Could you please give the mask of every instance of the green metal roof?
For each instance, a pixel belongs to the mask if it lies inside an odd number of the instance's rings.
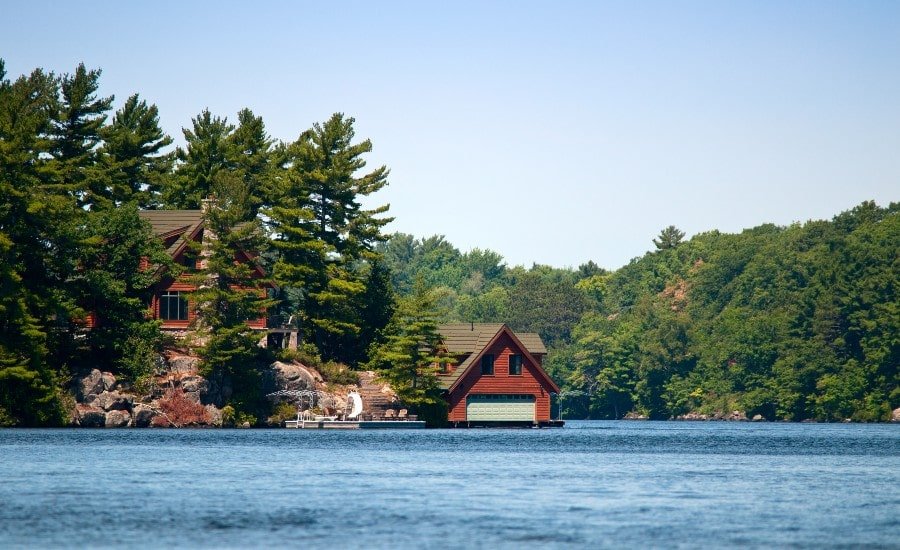
[[[444,345],[449,354],[459,356],[466,355],[465,359],[456,368],[451,374],[438,376],[439,387],[445,390],[450,389],[468,369],[472,362],[477,356],[501,330],[505,325],[501,323],[456,323],[442,325],[438,327]],[[547,351],[539,335],[534,333],[514,333],[531,355],[545,355]]]

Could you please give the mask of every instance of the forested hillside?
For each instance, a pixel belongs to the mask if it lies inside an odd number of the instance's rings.
[[[506,322],[515,330],[539,332],[551,351],[545,365],[564,390],[560,398],[566,416],[618,419],[631,412],[657,418],[738,410],[770,419],[887,420],[899,405],[900,307],[896,291],[900,274],[900,206],[864,203],[832,219],[782,227],[763,225],[738,234],[704,233],[687,240],[676,227],[664,228],[648,253],[612,273],[591,262],[572,268],[506,266],[499,252],[477,249],[463,253],[441,236],[385,235],[387,205],[365,210],[361,204],[387,184],[387,167],[365,168],[371,141],[355,139],[354,120],[339,113],[303,131],[290,143],[271,139],[261,118],[244,108],[234,123],[203,109],[183,131],[185,145],[178,148],[160,126],[157,108],[134,94],[112,113],[113,98],[100,94],[100,71],[78,66],[72,74],[56,75],[39,69],[11,81],[0,62],[0,425],[59,425],[72,407],[70,378],[85,369],[109,370],[135,386],[153,375],[167,340],[146,310],[156,282],[179,271],[138,213],[148,209],[196,209],[209,197],[205,223],[216,235],[191,299],[203,321],[192,329],[201,336],[189,345],[203,358],[203,374],[214,381],[228,379],[236,389],[229,404],[246,418],[265,419],[269,405],[261,396],[259,367],[276,357],[255,345],[259,337],[245,323],[264,309],[297,320],[304,344],[294,357],[340,373],[343,366],[378,369],[413,406],[439,402],[433,366],[443,360],[434,330],[440,321]],[[257,251],[270,279],[257,279],[233,260],[236,249]]]
[[[738,234],[704,233],[682,242],[683,232],[667,227],[654,242],[655,249],[614,272],[606,272],[589,263],[576,269],[505,267],[497,253],[476,250],[463,254],[439,237],[417,240],[407,235],[395,235],[382,248],[401,292],[416,273],[424,277],[445,300],[448,321],[506,321],[516,330],[539,331],[551,347],[547,367],[563,387],[564,414],[580,418],[620,418],[631,411],[654,418],[667,418],[693,412],[711,415],[736,410],[770,419],[885,420],[900,403],[900,304],[897,293],[900,270],[900,204],[883,208],[867,202],[828,221],[815,221],[783,227],[765,224]]]

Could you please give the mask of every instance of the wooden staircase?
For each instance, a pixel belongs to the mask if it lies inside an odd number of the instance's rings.
[[[359,392],[363,402],[363,415],[370,415],[374,418],[384,418],[386,409],[397,409],[401,406],[394,393],[386,393],[382,391],[384,384],[377,382],[375,373],[369,371],[359,373]]]

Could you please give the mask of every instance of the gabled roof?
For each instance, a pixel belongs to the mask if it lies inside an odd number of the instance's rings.
[[[450,354],[457,355],[477,352],[486,345],[486,341],[494,337],[504,325],[500,323],[455,323],[451,324],[445,324],[438,327],[443,342]],[[515,335],[529,352],[534,355],[546,355],[547,351],[539,335],[535,333],[524,333],[516,332]]]
[[[524,333],[520,335],[514,332],[506,324],[492,323],[464,323],[442,325],[438,327],[444,344],[450,354],[459,355],[468,354],[462,363],[451,373],[447,375],[439,376],[438,381],[440,389],[452,391],[466,374],[490,346],[504,334],[508,335],[513,341],[524,352],[529,363],[533,365],[554,391],[559,392],[559,388],[544,370],[534,356],[546,353],[546,349],[538,334]],[[523,340],[522,336],[527,337]]]
[[[145,210],[139,212],[139,216],[150,223],[154,235],[166,241],[174,237],[184,237],[174,239],[167,249],[167,253],[174,258],[180,255],[188,245],[188,241],[195,239],[205,224],[202,210]],[[265,273],[254,253],[243,251],[246,256],[260,276],[264,277]],[[244,226],[240,224],[236,227]]]
[[[201,210],[148,210],[139,212],[139,216],[150,223],[154,235],[163,239],[184,234],[193,236],[203,224],[203,215]],[[166,251],[174,257],[183,243],[176,239]]]

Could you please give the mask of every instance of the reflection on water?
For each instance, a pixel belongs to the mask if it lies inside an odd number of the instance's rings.
[[[472,547],[697,546],[874,545],[897,547],[900,533],[900,425],[830,425],[572,421],[562,430],[337,431],[227,430],[0,430],[0,453],[3,475],[0,485],[0,546],[304,546],[308,544],[371,547]]]

